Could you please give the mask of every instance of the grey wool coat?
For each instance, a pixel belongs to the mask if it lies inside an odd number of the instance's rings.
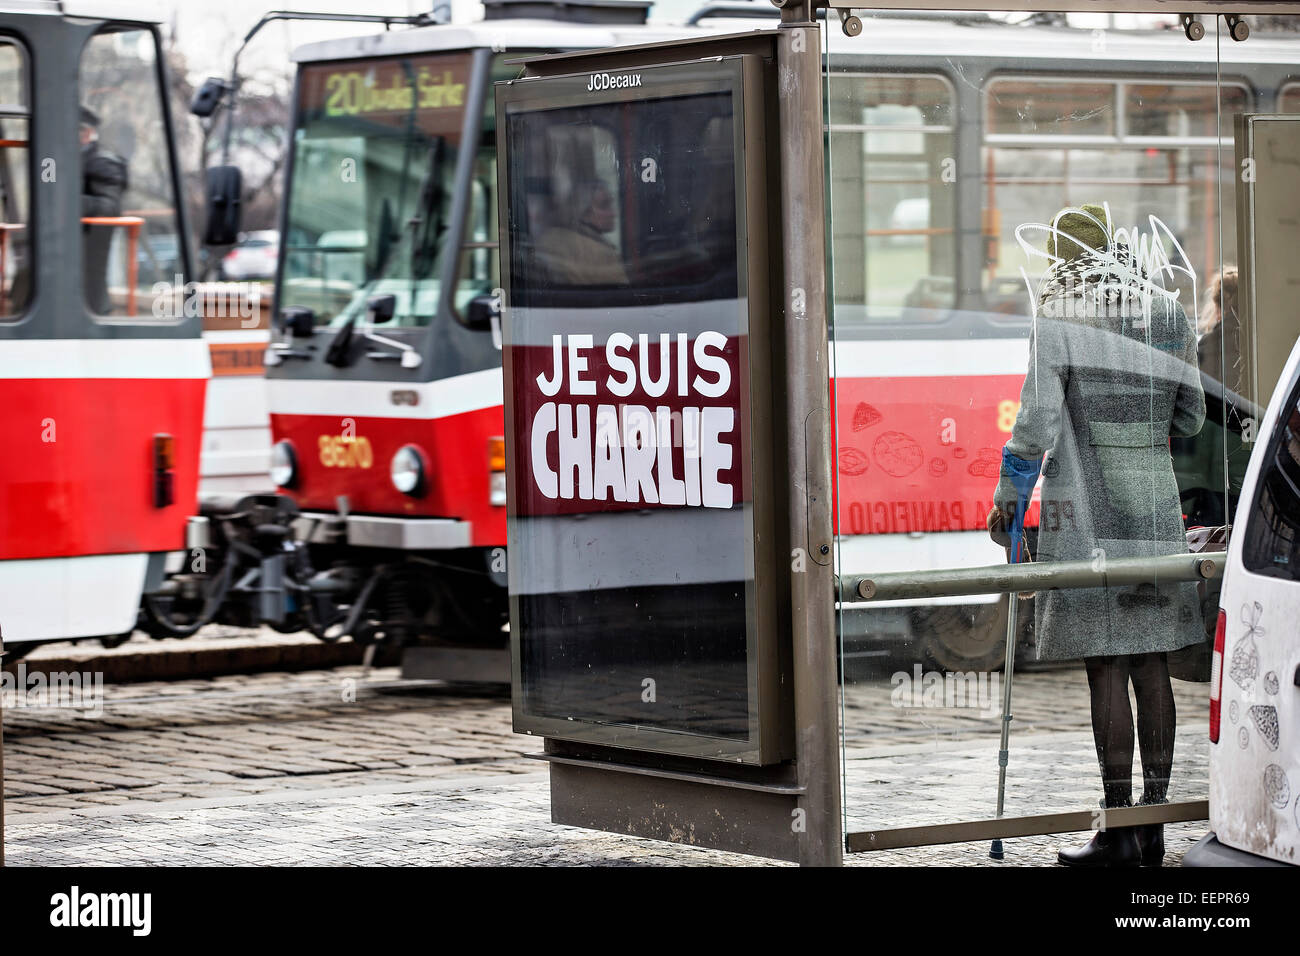
[[[1011,454],[1033,461],[1048,453],[1043,469],[1041,513],[1036,560],[1110,560],[1187,551],[1181,505],[1169,447],[1169,436],[1192,436],[1200,430],[1206,414],[1198,370],[1195,332],[1180,304],[1160,295],[1122,302],[1064,295],[1042,301],[1030,340],[1030,358],[1019,410],[1007,448]],[[1039,659],[1052,660],[1170,651],[1203,639],[1195,584],[1152,582],[1131,586],[1038,592],[1034,618]],[[994,492],[997,503],[1015,502],[1014,488],[1004,475]]]

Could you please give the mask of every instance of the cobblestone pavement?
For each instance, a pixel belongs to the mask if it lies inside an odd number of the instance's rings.
[[[399,682],[396,669],[354,669],[105,686],[102,715],[88,717],[66,709],[10,708],[5,719],[6,856],[8,864],[360,864],[746,865],[751,858],[551,825],[546,770],[524,754],[540,751],[540,741],[511,733],[509,699],[497,691]],[[849,830],[990,816],[994,807],[998,721],[966,709],[896,708],[888,681],[852,685],[845,696],[845,782]],[[1018,674],[1007,813],[1092,807],[1098,790],[1081,671]],[[1175,798],[1204,797],[1205,685],[1178,685],[1180,720]],[[863,865],[988,864],[986,843],[854,855],[846,862]],[[1007,841],[1008,864],[1051,864],[1057,845],[1079,839],[1068,835]],[[1202,835],[1204,822],[1167,827],[1171,864]]]

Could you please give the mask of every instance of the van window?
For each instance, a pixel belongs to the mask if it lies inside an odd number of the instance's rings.
[[[1293,388],[1266,448],[1254,504],[1249,512],[1243,547],[1243,562],[1246,569],[1267,576],[1300,581],[1300,382]]]

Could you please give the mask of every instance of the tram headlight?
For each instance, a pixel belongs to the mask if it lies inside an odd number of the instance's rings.
[[[292,485],[297,476],[297,466],[296,455],[291,442],[287,440],[281,440],[272,447],[271,458],[270,477],[277,487],[287,487]]]
[[[426,489],[427,483],[424,456],[415,445],[405,445],[396,452],[391,462],[390,474],[393,485],[401,493],[413,496],[422,495]]]

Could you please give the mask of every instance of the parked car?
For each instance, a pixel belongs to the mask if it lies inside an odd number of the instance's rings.
[[[222,260],[221,272],[223,279],[236,281],[274,278],[279,250],[279,232],[274,230],[245,233],[236,246],[230,250]]]
[[[1185,866],[1300,865],[1300,630],[1295,623],[1300,620],[1300,346],[1297,342],[1272,397],[1247,468],[1228,551],[1215,638],[1210,689],[1210,833],[1185,855]]]

